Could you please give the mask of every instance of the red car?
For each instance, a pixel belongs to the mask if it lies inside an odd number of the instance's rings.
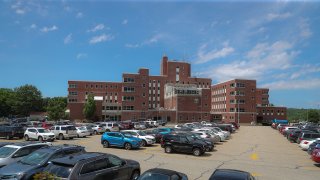
[[[320,163],[320,149],[314,149],[314,150],[311,155],[312,160],[318,163]]]
[[[240,128],[240,124],[239,124],[235,122],[231,122],[231,124],[235,126],[236,129],[239,129]]]

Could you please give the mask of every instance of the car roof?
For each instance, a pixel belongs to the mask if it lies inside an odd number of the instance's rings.
[[[109,155],[110,154],[95,152],[83,152],[85,153],[81,153],[69,155],[61,158],[59,158],[52,160],[53,163],[62,164],[71,165],[73,166],[80,161],[96,157]]]
[[[50,151],[50,152],[59,150],[63,149],[76,148],[84,148],[84,147],[76,145],[66,144],[61,145],[49,146],[41,148],[40,150],[46,151]]]
[[[19,148],[28,146],[41,145],[51,145],[48,143],[34,142],[17,142],[19,143],[15,143],[6,145],[4,146],[9,147]]]
[[[248,179],[249,173],[244,171],[231,169],[216,169],[210,178],[210,180],[214,180],[215,178],[220,179],[230,179],[237,180]]]
[[[172,170],[166,169],[156,168],[152,168],[154,169],[150,169],[145,172],[149,172],[150,174],[150,172],[154,173],[163,174],[170,176],[176,174],[181,174],[177,172]]]

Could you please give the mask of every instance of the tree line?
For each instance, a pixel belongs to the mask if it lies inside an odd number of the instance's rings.
[[[31,112],[44,112],[44,111],[48,113],[50,119],[54,120],[66,118],[65,112],[67,105],[67,97],[55,97],[51,98],[47,97],[42,97],[42,92],[32,85],[27,84],[25,85],[13,89],[5,88],[0,88],[0,117],[25,117],[29,116]]]
[[[32,85],[27,84],[13,89],[5,88],[0,88],[0,117],[25,117],[29,116],[31,112],[47,112],[50,120],[68,119],[68,115],[65,112],[67,108],[67,97],[52,97],[54,98],[46,97],[42,97],[42,92]],[[86,103],[84,105],[83,113],[86,118],[89,119],[93,118],[95,112],[96,106],[94,99],[94,95],[90,94],[87,99]]]
[[[287,111],[288,120],[291,122],[306,121],[314,122],[316,123],[320,122],[320,110],[314,109],[302,109],[292,108],[288,108]]]

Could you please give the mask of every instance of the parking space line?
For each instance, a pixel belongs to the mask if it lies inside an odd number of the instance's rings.
[[[259,158],[257,153],[253,153],[250,155],[250,159],[253,160],[258,160]]]

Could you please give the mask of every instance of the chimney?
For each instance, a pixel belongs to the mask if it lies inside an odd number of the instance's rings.
[[[167,67],[168,61],[168,57],[164,54],[162,58],[161,65],[161,75],[168,75],[167,72],[168,74],[167,70],[168,72],[168,65]]]

